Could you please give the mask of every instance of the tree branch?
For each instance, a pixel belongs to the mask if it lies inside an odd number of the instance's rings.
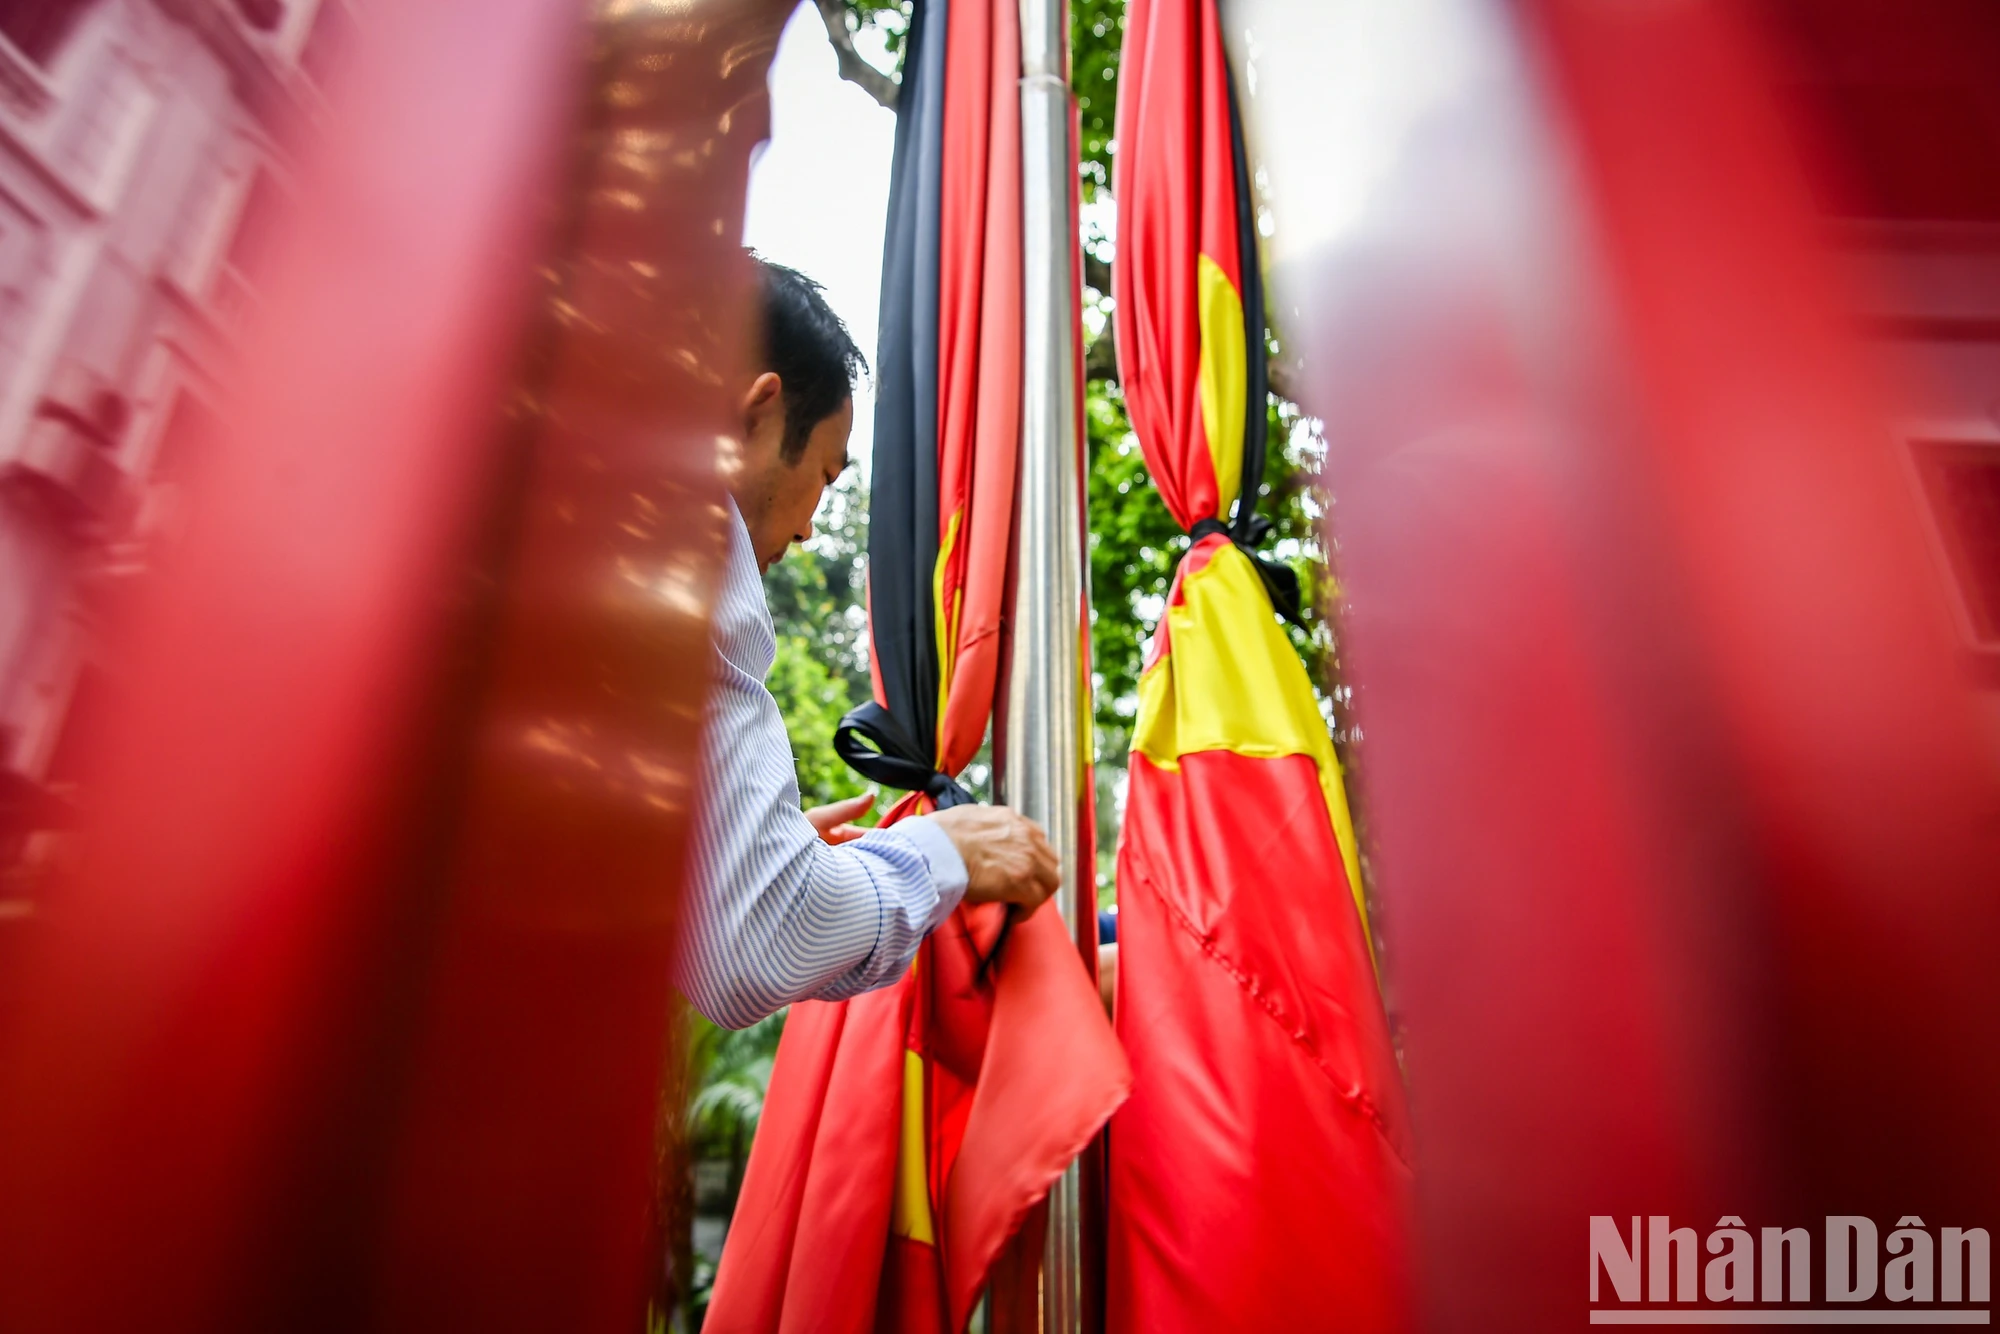
[[[1111,332],[1108,328],[1088,346],[1085,357],[1085,375],[1087,380],[1092,381],[1115,383],[1119,381],[1114,342]]]
[[[1267,360],[1267,384],[1270,390],[1282,399],[1294,404],[1300,402],[1295,382],[1295,365],[1281,357],[1272,357]]]
[[[841,0],[815,0],[830,41],[836,53],[840,78],[854,83],[885,108],[895,110],[898,102],[899,84],[895,78],[870,64],[858,53],[846,21],[847,11]]]
[[[1107,297],[1112,295],[1112,282],[1111,265],[1086,249],[1083,253],[1083,279],[1086,286]]]

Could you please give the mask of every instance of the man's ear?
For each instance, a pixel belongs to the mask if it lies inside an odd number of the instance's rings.
[[[781,433],[784,409],[782,379],[774,372],[766,371],[755,378],[744,395],[742,407],[746,438],[756,440],[763,431],[775,430]]]

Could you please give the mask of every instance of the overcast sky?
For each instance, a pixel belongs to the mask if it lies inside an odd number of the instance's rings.
[[[773,136],[752,166],[744,241],[769,259],[795,267],[824,285],[832,308],[844,319],[871,365],[875,356],[882,245],[893,148],[894,116],[858,88],[838,78],[836,59],[816,10],[809,3],[798,8],[785,30],[771,72]],[[873,397],[865,383],[858,393],[851,453],[865,471],[872,439]],[[870,47],[863,34],[862,51],[881,66],[887,62],[879,46]]]

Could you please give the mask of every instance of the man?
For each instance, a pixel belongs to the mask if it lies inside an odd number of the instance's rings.
[[[775,637],[760,578],[794,542],[807,540],[823,491],[847,468],[854,378],[864,359],[815,283],[794,271],[761,260],[762,367],[741,395],[741,447],[730,481],[729,555],[714,619],[715,675],[706,726],[702,793],[693,853],[689,922],[677,981],[694,1006],[716,1023],[741,1028],[800,998],[840,999],[891,983],[905,974],[920,943],[962,900],[1038,907],[1057,888],[1058,862],[1040,827],[1004,807],[962,806],[865,833],[848,823],[869,809],[872,796],[803,812],[784,721],[763,682],[775,658]]]

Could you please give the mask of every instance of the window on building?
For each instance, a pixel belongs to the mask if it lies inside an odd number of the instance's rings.
[[[334,67],[344,58],[351,44],[354,28],[353,12],[346,0],[322,0],[300,59],[301,68],[315,84],[324,85]]]
[[[183,390],[176,398],[153,459],[150,474],[152,481],[175,483],[185,480],[191,463],[202,443],[212,438],[218,426],[218,420],[213,410],[193,393]]]
[[[0,34],[31,59],[42,65],[50,62],[73,31],[79,19],[94,4],[96,0],[0,0]]]
[[[2000,7],[1989,0],[1748,0],[1740,5],[1774,41],[1772,70],[1785,70],[1775,85],[1816,201],[1823,214],[1842,221],[1984,229],[2000,224],[2000,93],[1991,74],[2000,58]]]
[[[260,272],[262,260],[289,202],[268,171],[259,170],[252,181],[225,259],[227,265],[247,278],[253,278]]]
[[[2000,445],[1981,442],[1921,441],[1915,445],[1916,454],[1976,641],[1987,649],[2000,649]]]
[[[79,671],[46,772],[45,781],[52,786],[68,786],[77,783],[85,774],[87,765],[103,740],[102,720],[108,711],[108,702],[114,691],[106,673],[96,666],[86,665]]]
[[[281,0],[236,0],[237,7],[249,24],[259,31],[270,32],[279,26],[283,18],[284,6]]]
[[[241,319],[255,301],[273,240],[290,209],[291,199],[266,169],[259,169],[253,178],[208,296],[218,317],[229,323]]]
[[[1988,116],[1983,93],[1962,83],[1829,83],[1807,90],[1836,151],[1837,173],[1827,164],[1817,164],[1812,183],[1821,208],[1830,215],[1900,222],[2000,223],[2000,138]]]

